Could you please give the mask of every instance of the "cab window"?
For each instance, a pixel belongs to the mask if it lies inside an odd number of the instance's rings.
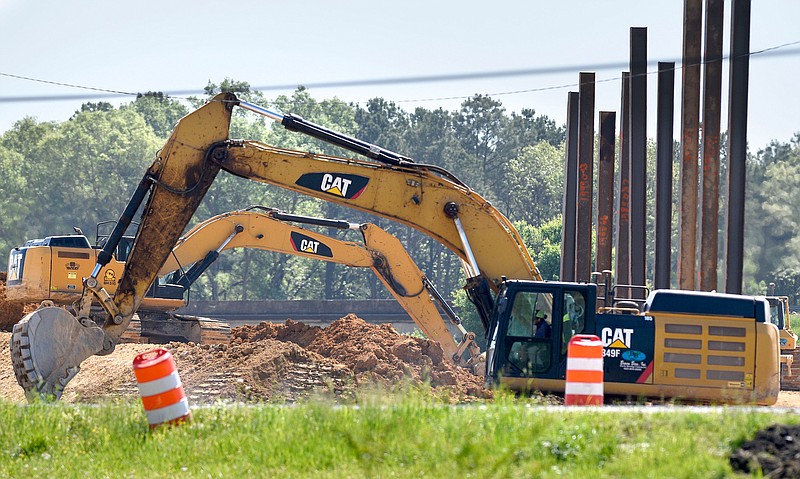
[[[549,337],[549,335],[545,336],[545,332],[550,329],[551,321],[551,302],[547,299],[552,295],[547,295],[543,293],[525,292],[523,291],[516,294],[513,301],[507,335],[512,336],[535,337]],[[537,322],[537,315],[542,321]],[[537,336],[537,329],[540,331]]]
[[[566,356],[569,340],[576,334],[581,334],[585,333],[586,321],[586,299],[584,293],[580,291],[566,290],[564,294],[562,308],[563,313],[562,322],[562,347],[561,354]]]
[[[518,377],[532,377],[538,374],[547,372],[551,369],[552,335],[551,315],[552,311],[552,294],[520,291],[514,297],[509,318],[506,343],[506,359],[503,374]]]

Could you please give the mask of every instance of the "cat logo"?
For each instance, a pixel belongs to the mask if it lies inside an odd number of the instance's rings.
[[[116,276],[115,271],[111,269],[107,269],[104,274],[103,279],[104,284],[109,285],[117,284],[116,283]]]
[[[609,348],[625,349],[630,348],[632,335],[634,330],[625,328],[603,328],[601,332],[601,337],[604,347]]]
[[[306,239],[301,239],[299,250],[307,253],[316,254],[319,246],[320,242]]]
[[[352,181],[342,177],[335,177],[329,174],[323,175],[320,187],[322,190],[335,195],[344,197]]]
[[[309,173],[301,176],[296,182],[297,185],[316,191],[324,192],[331,195],[348,199],[356,199],[362,194],[369,182],[369,178],[357,175],[348,174],[326,173]]]
[[[628,350],[631,346],[631,339],[634,330],[625,328],[603,328],[601,331],[601,337],[604,348],[603,353],[603,357],[614,358],[618,358],[623,350]]]
[[[291,232],[290,239],[292,246],[295,251],[319,256],[329,257],[333,257],[331,249],[323,243],[315,239],[297,232]]]

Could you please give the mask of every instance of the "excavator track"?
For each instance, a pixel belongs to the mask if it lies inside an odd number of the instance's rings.
[[[127,329],[120,338],[120,342],[126,343],[149,344],[164,344],[172,341],[183,342],[190,342],[202,344],[228,344],[230,341],[231,327],[226,323],[215,319],[166,313],[137,313],[132,319]]]
[[[231,334],[231,328],[229,324],[218,320],[198,317],[197,319],[200,323],[201,327],[201,344],[227,344],[230,342]]]
[[[130,322],[128,327],[124,333],[120,336],[119,341],[121,343],[143,343],[148,342],[142,340],[141,322],[139,318],[138,314],[134,314]]]

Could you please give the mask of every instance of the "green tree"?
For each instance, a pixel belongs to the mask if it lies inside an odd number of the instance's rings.
[[[557,126],[555,121],[544,115],[537,116],[534,109],[522,109],[520,113],[512,113],[506,125],[507,132],[503,135],[508,138],[508,147],[516,150],[545,141],[554,147],[558,147],[566,141],[566,130],[564,126]]]
[[[73,114],[73,118],[78,115],[82,113],[93,112],[108,112],[114,110],[114,106],[108,102],[89,102],[82,104],[80,109]]]
[[[183,105],[178,101],[165,96],[162,92],[148,92],[143,94],[138,94],[135,101],[121,107],[120,110],[131,109],[139,113],[145,120],[146,124],[150,126],[159,138],[168,138],[178,120],[188,113],[188,108]]]
[[[753,278],[745,280],[752,294],[765,294],[763,285],[772,282],[776,282],[778,294],[797,295],[800,282],[800,237],[797,233],[800,227],[800,133],[788,143],[773,142],[748,161],[748,183],[745,225],[745,258],[753,260],[747,271],[753,271]]]
[[[0,212],[2,212],[2,221],[0,221],[0,249],[3,253],[0,257],[2,269],[6,269],[7,253],[14,247],[22,245],[27,238],[25,236],[29,227],[31,210],[35,208],[35,198],[28,194],[28,179],[24,173],[24,157],[19,153],[8,149],[0,145],[0,169],[3,173],[3,177],[0,183]]]
[[[501,180],[500,174],[509,158],[503,156],[501,147],[503,129],[506,123],[505,110],[500,102],[484,95],[476,95],[462,102],[460,112],[454,117],[454,129],[463,149],[466,154],[463,162],[459,166],[466,182],[474,189],[492,200],[493,194],[500,186]]]
[[[48,189],[50,199],[57,208],[53,213],[58,214],[45,224],[47,234],[62,234],[73,225],[79,226],[85,231],[93,231],[97,221],[117,218],[161,144],[140,114],[131,110],[82,112],[60,125],[54,133],[43,139],[30,161],[40,166],[37,170],[37,183]]]
[[[98,221],[117,218],[160,145],[158,140],[139,114],[131,110],[126,111],[88,108],[62,123],[37,123],[31,119],[22,120],[2,136],[0,154],[4,172],[9,173],[0,184],[3,204],[3,246],[18,246],[28,239],[57,234],[70,234],[74,225],[91,235]]]
[[[53,122],[38,122],[34,117],[26,117],[21,120],[17,121],[10,130],[6,131],[0,138],[0,145],[27,158],[32,154],[43,139],[54,132],[57,128],[57,123]]]
[[[523,221],[518,221],[513,224],[522,238],[530,255],[537,267],[544,280],[558,280],[560,276],[561,238],[561,229],[562,219],[559,214],[540,226],[531,225]]]
[[[503,173],[505,178],[501,198],[504,209],[508,217],[538,225],[548,221],[560,214],[564,187],[564,146],[555,147],[544,140],[535,145],[526,147],[518,155],[510,159]]]

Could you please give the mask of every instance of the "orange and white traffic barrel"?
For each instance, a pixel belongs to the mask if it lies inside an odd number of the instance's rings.
[[[568,345],[568,350],[565,395],[565,405],[582,405],[586,406],[603,405],[604,392],[603,387],[603,344],[599,337],[592,335],[574,335]]]
[[[133,365],[138,387],[150,428],[154,428],[163,424],[177,424],[191,419],[191,413],[187,399],[171,353],[167,349],[158,348],[153,350],[139,354],[133,359]]]

